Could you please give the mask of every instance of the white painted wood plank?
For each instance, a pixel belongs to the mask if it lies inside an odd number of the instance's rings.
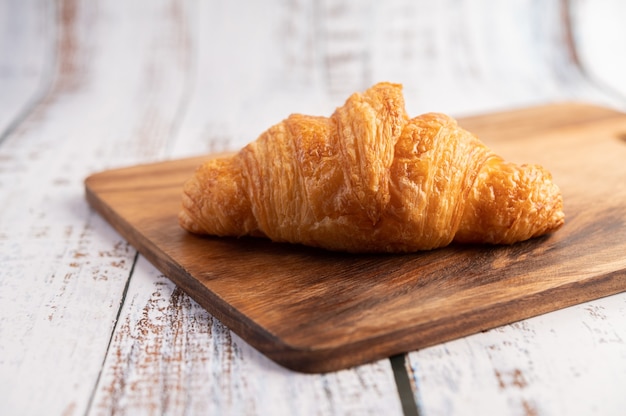
[[[626,314],[626,297],[621,294],[576,306],[409,354],[421,410],[428,415],[493,414],[582,415],[621,415],[626,404],[623,388],[626,382]]]
[[[53,60],[55,35],[51,21],[55,11],[54,5],[49,2],[38,0],[5,0],[0,3],[0,140],[7,130],[11,128],[36,100],[40,98],[49,85]]]
[[[506,3],[481,0],[426,2],[414,2],[406,0],[394,0],[387,2],[378,2],[375,7],[371,53],[373,80],[391,79],[405,84],[409,113],[414,114],[431,111],[442,111],[456,116],[494,111],[556,101],[580,99],[612,106],[624,106],[623,102],[616,101],[588,81],[575,65],[564,41],[565,33],[563,8],[564,2],[555,0],[540,2],[521,0]]]
[[[622,100],[626,100],[626,53],[626,26],[623,22],[626,18],[626,3],[618,0],[611,0],[591,1],[571,1],[572,6],[573,38],[577,47],[578,57],[582,66],[592,79],[601,84],[609,91],[617,92]]]
[[[0,399],[5,414],[83,414],[86,410],[97,381],[135,253],[101,218],[89,210],[84,199],[83,180],[90,173],[104,168],[160,158],[176,121],[184,95],[187,67],[185,61],[184,30],[177,18],[177,4],[153,1],[126,6],[68,1],[59,4],[60,10],[53,22],[59,40],[52,88],[32,112],[0,145],[0,261]]]
[[[226,150],[235,150],[256,139],[264,130],[295,112],[327,116],[352,93],[363,90],[379,81],[403,82],[408,113],[414,115],[431,111],[440,111],[459,116],[565,100],[579,100],[626,109],[626,104],[591,83],[577,67],[565,42],[563,2],[558,0],[539,2],[520,0],[505,3],[482,0],[446,0],[437,2],[404,0],[392,0],[383,2],[344,0],[332,2],[295,1],[246,5],[203,2],[199,4],[195,23],[198,27],[195,47],[197,59],[191,99],[172,148],[172,155],[179,156]]]
[[[243,415],[266,414],[284,415],[349,414],[401,414],[400,404],[388,360],[348,370],[320,375],[309,375],[289,371],[270,361],[231,332],[141,257],[135,269],[90,414],[117,413],[139,415],[166,414],[232,414]]]
[[[329,100],[321,74],[323,69],[316,51],[316,4],[311,1],[274,1],[264,2],[199,2],[194,21],[195,33],[193,37],[194,63],[194,77],[191,97],[171,150],[173,156],[179,157],[239,148],[253,140],[264,130],[293,112],[320,114],[332,111],[338,102]]]

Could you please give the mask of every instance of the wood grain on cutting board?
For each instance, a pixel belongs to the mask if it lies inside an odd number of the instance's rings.
[[[553,235],[505,247],[454,245],[443,249],[407,255],[359,255],[343,254],[249,238],[236,239],[193,236],[180,229],[176,220],[182,184],[207,156],[132,167],[95,174],[86,180],[87,199],[113,226],[165,274],[244,339],[278,363],[296,370],[308,372],[332,371],[403,352],[410,351],[581,302],[626,290],[626,157],[626,115],[594,106],[566,103],[461,119],[459,124],[482,138],[494,151],[512,161],[542,164],[551,171],[565,198],[566,225]]]

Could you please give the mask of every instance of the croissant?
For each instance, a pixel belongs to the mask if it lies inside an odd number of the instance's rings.
[[[279,242],[296,243],[338,251],[357,252],[411,252],[442,247],[454,242],[469,243],[511,244],[557,230],[564,222],[560,190],[553,182],[549,172],[537,165],[517,165],[504,161],[472,134],[458,126],[455,120],[443,114],[429,113],[411,119],[406,114],[401,84],[378,83],[361,94],[355,93],[328,118],[295,114],[270,128],[236,154],[206,161],[184,185],[179,222],[183,228],[193,233],[221,236],[260,236]]]

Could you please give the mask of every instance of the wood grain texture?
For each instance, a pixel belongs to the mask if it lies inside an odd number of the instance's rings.
[[[491,126],[485,132],[494,149],[516,153],[515,157],[541,163],[552,171],[566,201],[567,225],[554,235],[506,247],[459,246],[406,256],[353,256],[267,242],[261,239],[232,239],[204,238],[184,233],[177,224],[181,185],[203,158],[185,159],[100,173],[86,179],[87,196],[91,204],[155,265],[218,318],[263,353],[288,368],[309,372],[331,371],[423,347],[624,290],[626,221],[622,215],[626,198],[624,160],[626,148],[619,137],[626,126],[626,115],[583,105],[565,104],[459,121],[482,137],[481,124]],[[534,126],[523,136],[505,133],[532,122]]]

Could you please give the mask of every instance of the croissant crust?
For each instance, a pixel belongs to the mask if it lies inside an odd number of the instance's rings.
[[[295,114],[268,129],[256,140],[234,155],[207,161],[184,186],[182,204],[179,220],[182,227],[193,233],[223,236],[260,236],[279,242],[287,242],[351,252],[412,252],[446,246],[452,242],[510,244],[555,231],[564,223],[561,194],[548,171],[537,165],[518,165],[504,161],[472,134],[458,126],[455,120],[443,114],[429,113],[411,119],[406,115],[401,85],[380,82],[361,94],[355,93],[328,118]]]

